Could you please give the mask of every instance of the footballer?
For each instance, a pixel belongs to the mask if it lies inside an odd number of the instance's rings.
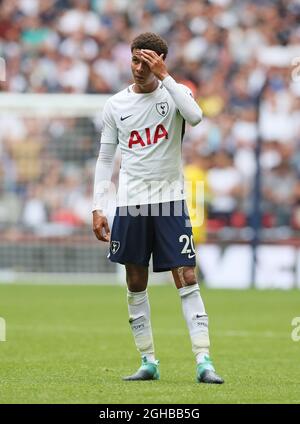
[[[188,88],[178,83],[169,75],[165,62],[168,51],[168,45],[158,34],[147,32],[136,37],[131,44],[133,84],[109,98],[104,107],[100,150],[95,172],[93,211],[93,231],[99,240],[109,243],[109,260],[125,265],[126,270],[127,298],[130,324],[137,349],[141,356],[141,367],[134,373],[122,379],[127,381],[146,380],[158,380],[160,376],[159,365],[155,353],[150,316],[150,306],[147,292],[149,260],[152,254],[153,268],[154,272],[171,271],[181,301],[183,314],[187,325],[196,362],[196,378],[199,383],[222,384],[223,380],[216,372],[209,354],[210,345],[207,314],[201,296],[195,273],[195,252],[191,227],[185,201],[183,169],[181,156],[182,142],[186,122],[193,126],[199,124],[202,119],[202,112]],[[121,163],[116,211],[111,231],[105,213],[106,183],[111,181],[114,156],[119,144],[121,155]]]

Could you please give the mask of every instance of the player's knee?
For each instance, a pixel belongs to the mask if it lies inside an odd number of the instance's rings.
[[[143,284],[142,285],[140,281],[131,280],[127,279],[127,283],[128,289],[132,292],[138,292],[142,291],[146,289],[147,285]]]
[[[194,268],[190,267],[184,267],[183,271],[183,275],[184,283],[186,286],[195,284],[197,282]]]
[[[139,275],[134,273],[127,273],[127,277],[126,278],[128,289],[133,292],[137,292],[143,290],[143,288],[141,288],[141,279]]]
[[[137,267],[131,266],[126,266],[126,278],[128,289],[133,292],[137,292],[145,290],[147,286],[148,273],[145,269],[141,269]]]

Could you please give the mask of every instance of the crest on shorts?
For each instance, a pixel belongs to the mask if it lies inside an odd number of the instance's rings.
[[[169,110],[169,106],[167,102],[161,102],[156,104],[156,109],[158,113],[162,116],[166,116],[167,115]]]
[[[111,244],[111,250],[112,254],[116,254],[120,247],[120,242],[118,241],[112,241]]]

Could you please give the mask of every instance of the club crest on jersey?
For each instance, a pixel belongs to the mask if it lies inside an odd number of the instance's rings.
[[[167,115],[169,110],[169,106],[167,102],[161,102],[156,104],[156,109],[158,113],[162,116],[166,116]]]
[[[118,241],[112,241],[111,244],[111,250],[112,254],[116,254],[120,247],[120,242]]]

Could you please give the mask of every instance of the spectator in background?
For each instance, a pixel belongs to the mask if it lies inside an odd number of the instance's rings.
[[[261,111],[262,165],[267,181],[281,161],[288,160],[292,179],[300,176],[300,92],[296,69],[291,69],[292,59],[300,55],[300,34],[299,27],[300,9],[298,0],[271,2],[219,0],[200,1],[164,0],[30,0],[3,0],[0,4],[0,56],[6,60],[8,80],[0,82],[0,91],[15,93],[114,93],[131,83],[129,40],[142,31],[156,31],[166,39],[169,45],[168,68],[178,82],[183,82],[191,88],[204,113],[203,125],[186,129],[186,140],[182,149],[192,150],[206,145],[212,152],[229,151],[232,156],[231,164],[225,168],[216,165],[209,171],[215,186],[219,175],[226,174],[226,181],[238,181],[236,193],[226,194],[215,187],[212,216],[219,210],[225,199],[227,219],[242,201],[244,213],[249,214],[255,166],[255,150],[257,135],[255,104],[260,91],[266,82]],[[70,193],[64,179],[66,168],[71,164],[77,167],[81,193],[85,193],[84,162],[95,156],[96,129],[93,123],[85,119],[65,119],[60,116],[48,119],[44,127],[35,126],[22,116],[0,115],[0,165],[4,171],[5,189],[3,195],[17,193],[20,205],[28,198],[32,185],[41,183],[45,188],[40,193],[47,209],[47,217],[63,206]],[[53,171],[46,175],[47,163],[55,163]]]
[[[211,159],[209,150],[199,147],[192,150],[190,159],[184,169],[186,193],[186,201],[192,226],[193,238],[196,255],[196,271],[201,282],[204,278],[204,275],[200,267],[199,258],[201,244],[205,243],[207,235],[207,222],[208,210],[211,194],[208,182],[208,170],[210,166]]]
[[[29,230],[35,231],[40,230],[40,227],[44,225],[47,221],[47,216],[45,204],[42,199],[43,187],[40,185],[31,185],[28,189],[22,215],[22,224]]]
[[[207,212],[211,196],[211,192],[208,180],[208,170],[210,166],[210,152],[202,148],[197,148],[192,151],[192,154],[190,160],[184,168],[184,172],[186,184],[187,204],[190,218],[193,229],[193,235],[195,246],[205,242],[206,238]]]
[[[283,160],[275,167],[265,173],[263,180],[264,212],[272,216],[275,226],[288,226],[291,224],[292,210],[297,200],[298,186],[297,176],[290,166],[289,162],[287,160]]]
[[[292,225],[293,229],[300,230],[300,181],[298,177],[294,193],[295,198],[295,202],[294,207],[292,213]]]
[[[4,172],[0,165],[0,231],[1,233],[6,230],[10,229],[11,227],[16,226],[20,222],[21,212],[21,201],[18,195],[10,190],[6,189],[4,181]]]
[[[211,189],[211,203],[210,216],[215,219],[220,220],[225,225],[230,225],[230,220],[231,216],[238,208],[239,202],[243,196],[243,190],[242,177],[238,170],[234,167],[232,155],[223,150],[215,153],[213,160],[213,164],[211,168],[208,172],[208,182]]]

